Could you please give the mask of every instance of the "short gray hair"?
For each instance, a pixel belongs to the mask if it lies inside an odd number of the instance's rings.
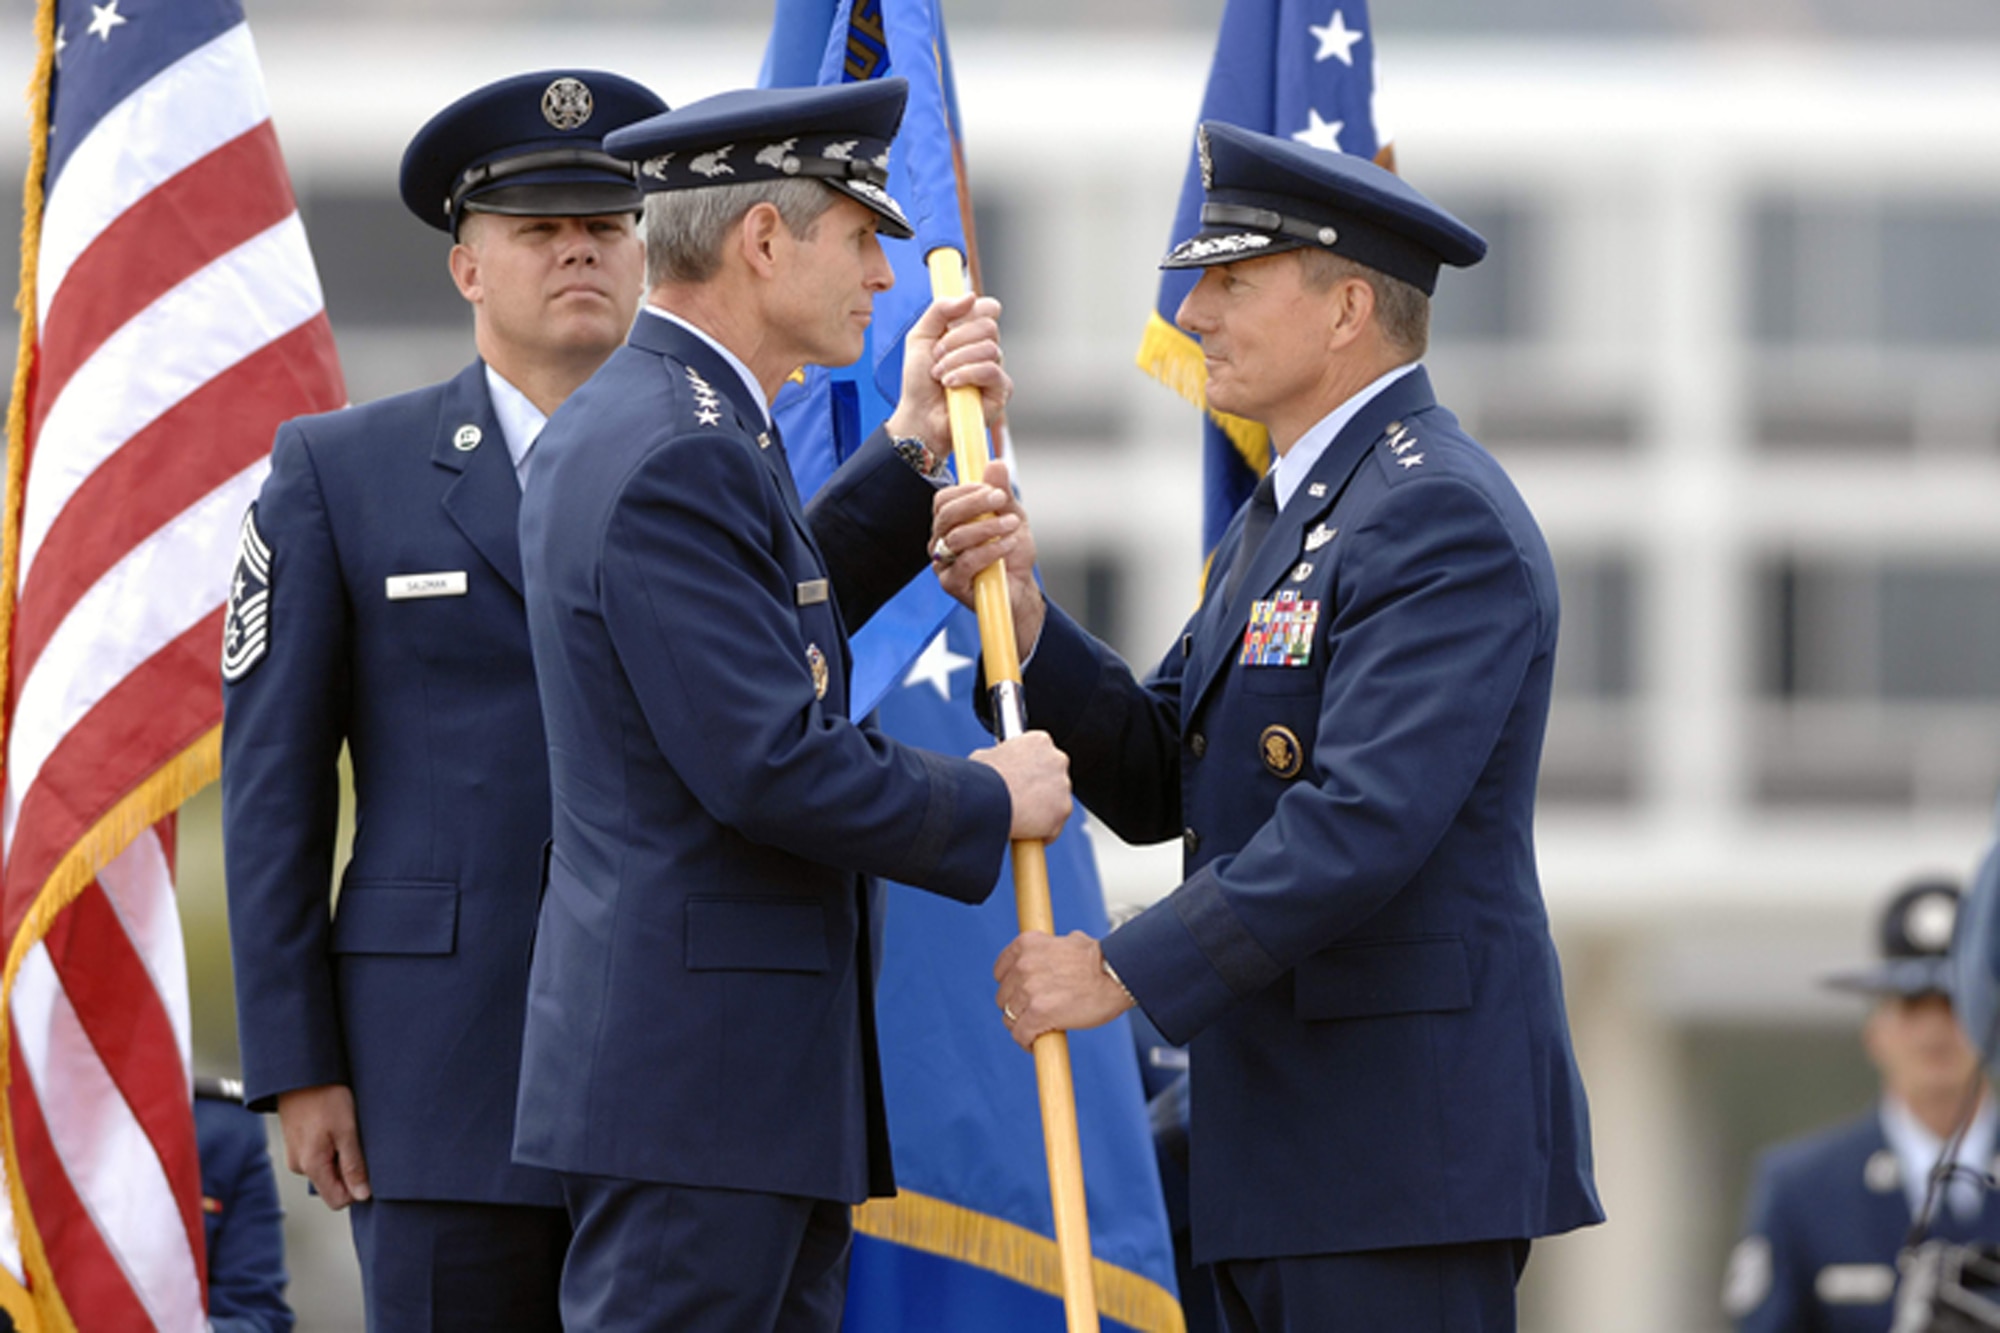
[[[1422,357],[1427,349],[1430,317],[1430,298],[1414,285],[1322,248],[1308,247],[1301,250],[1304,281],[1310,290],[1324,292],[1343,279],[1358,278],[1368,283],[1373,293],[1378,321],[1388,341],[1413,359]]]
[[[648,287],[670,280],[688,283],[706,282],[720,270],[722,245],[731,228],[759,203],[773,204],[792,235],[808,239],[820,218],[835,202],[836,192],[815,180],[776,180],[650,193],[646,198],[642,222]]]

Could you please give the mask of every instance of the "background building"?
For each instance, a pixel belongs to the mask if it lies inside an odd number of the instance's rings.
[[[1545,767],[1539,844],[1588,1086],[1609,1226],[1536,1248],[1523,1326],[1539,1333],[1678,1333],[1722,1328],[1715,1296],[1754,1147],[1864,1103],[1873,1084],[1853,1036],[1860,1011],[1814,990],[1816,973],[1866,952],[1874,903],[1913,871],[1968,872],[1987,839],[2000,773],[2000,10],[1967,0],[1870,10],[1857,3],[1544,0],[1501,8],[1464,0],[1376,0],[1389,122],[1405,175],[1489,236],[1492,258],[1442,281],[1432,368],[1442,397],[1511,468],[1549,532],[1566,599],[1558,698]],[[1005,303],[1021,473],[1056,595],[1138,662],[1150,663],[1191,608],[1200,564],[1194,411],[1132,367],[1204,82],[1220,0],[991,0],[951,17],[986,276]],[[681,102],[754,79],[765,22],[730,0],[660,5],[272,0],[251,12],[353,396],[362,400],[445,376],[470,355],[469,320],[444,271],[445,242],[404,214],[393,184],[403,142],[437,106],[487,78],[567,61],[618,68]],[[183,818],[183,898],[194,974],[197,1066],[227,1073],[236,1061],[213,791]],[[285,1176],[303,1327],[358,1330],[345,1228]],[[1129,850],[1097,831],[1112,898],[1147,900],[1177,881],[1178,846]],[[28,7],[16,2],[0,53],[0,88],[26,84]],[[0,178],[17,191],[24,149],[0,145]]]

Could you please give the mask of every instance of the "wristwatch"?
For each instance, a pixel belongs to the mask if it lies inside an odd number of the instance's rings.
[[[922,439],[909,436],[892,437],[893,447],[900,457],[919,475],[935,482],[946,478],[946,459],[933,454]]]

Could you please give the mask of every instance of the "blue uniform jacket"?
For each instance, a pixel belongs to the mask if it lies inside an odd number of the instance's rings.
[[[846,635],[923,565],[932,490],[876,434],[817,496],[809,524],[751,389],[706,343],[671,322],[645,313],[625,346],[550,420],[521,517],[530,627],[541,684],[555,803],[553,846],[533,965],[516,1143],[519,1160],[593,1175],[854,1201],[892,1186],[874,1036],[865,875],[884,876],[974,902],[986,898],[998,875],[1012,808],[1002,781],[986,767],[905,747],[848,720]]]
[[[1192,1220],[1197,1262],[1540,1236],[1598,1221],[1584,1094],[1569,1040],[1558,965],[1538,884],[1532,840],[1533,802],[1557,636],[1557,588],[1538,527],[1497,464],[1437,405],[1421,368],[1383,390],[1336,438],[1274,523],[1234,602],[1219,604],[1243,524],[1241,513],[1217,550],[1209,594],[1173,650],[1144,683],[1054,607],[1027,674],[1028,714],[1069,753],[1078,795],[1127,841],[1185,838],[1184,884],[1104,940],[1105,956],[1168,1040],[1190,1043]]]
[[[1878,1112],[1874,1111],[1768,1150],[1758,1160],[1743,1239],[1732,1257],[1723,1300],[1740,1333],[1887,1333],[1892,1323],[1897,1258],[1913,1222],[1897,1156],[1888,1146]],[[1940,1204],[1926,1235],[1962,1242],[2000,1243],[2000,1197],[1988,1190],[1979,1217],[1961,1220],[1947,1204]]]
[[[285,1297],[287,1278],[284,1254],[283,1218],[262,1118],[232,1101],[197,1096],[193,1106],[201,1172],[207,1260],[209,1326],[213,1333],[291,1333],[295,1319]]]
[[[523,609],[517,527],[521,491],[487,393],[483,366],[476,363],[448,382],[376,403],[286,423],[277,434],[271,473],[252,512],[256,536],[270,551],[267,651],[225,686],[223,791],[228,890],[247,1101],[264,1110],[284,1091],[328,1082],[352,1085],[373,1192],[380,1198],[561,1204],[555,1179],[511,1162],[512,1120],[540,858],[550,819],[545,750]],[[328,909],[337,814],[337,763],[346,744],[357,798],[353,856],[342,877],[337,912]]]

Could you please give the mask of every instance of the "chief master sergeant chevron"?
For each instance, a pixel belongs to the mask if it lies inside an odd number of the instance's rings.
[[[1532,516],[1501,469],[1436,402],[1420,361],[1438,267],[1476,262],[1485,242],[1397,178],[1361,160],[1210,122],[1202,128],[1205,227],[1164,262],[1203,270],[1176,318],[1202,341],[1210,405],[1267,426],[1278,461],[1218,546],[1206,600],[1145,683],[1036,592],[1026,518],[1004,493],[972,486],[939,496],[939,561],[947,588],[963,596],[971,574],[1003,555],[1024,648],[1029,715],[1070,754],[1078,796],[1128,841],[1184,838],[1184,883],[1103,939],[1022,935],[999,958],[997,1004],[1023,1046],[1043,1030],[1097,1025],[1136,1003],[1170,1040],[1190,1043],[1193,1258],[1211,1265],[1231,1332],[1484,1333],[1515,1328],[1514,1289],[1531,1239],[1599,1221],[1586,1112],[1532,846],[1533,803],[1557,642],[1557,594],[1551,559]]]
[[[853,1201],[893,1190],[873,1018],[867,874],[978,902],[993,890],[1008,837],[1052,837],[1070,809],[1065,760],[1040,733],[959,760],[902,746],[849,718],[847,634],[923,567],[936,461],[949,446],[942,385],[978,387],[990,415],[1006,401],[994,302],[935,303],[908,334],[898,409],[802,511],[767,401],[801,363],[846,364],[860,356],[874,296],[894,280],[876,230],[907,238],[911,229],[882,184],[907,85],[895,78],[836,87],[728,93],[627,128],[606,145],[641,162],[650,299],[627,343],[551,420],[520,516],[529,626],[547,723],[554,811],[553,843],[531,974],[515,1158],[560,1172],[576,1234],[562,1281],[565,1327],[597,1333],[808,1333],[840,1326]]]
[[[541,848],[549,824],[546,760],[523,609],[516,519],[541,421],[620,344],[642,295],[635,173],[600,149],[605,131],[664,109],[661,99],[631,80],[591,70],[555,70],[504,79],[470,93],[433,117],[410,142],[401,170],[402,197],[421,221],[453,236],[449,271],[472,310],[477,360],[450,381],[378,402],[288,423],[277,433],[271,474],[246,521],[225,646],[224,837],[243,1064],[251,1107],[279,1111],[290,1168],[308,1175],[329,1207],[350,1207],[370,1330],[556,1330],[556,1287],[570,1230],[554,1176],[511,1162],[514,1099]],[[340,751],[350,756],[357,802],[354,850],[330,917]]]

